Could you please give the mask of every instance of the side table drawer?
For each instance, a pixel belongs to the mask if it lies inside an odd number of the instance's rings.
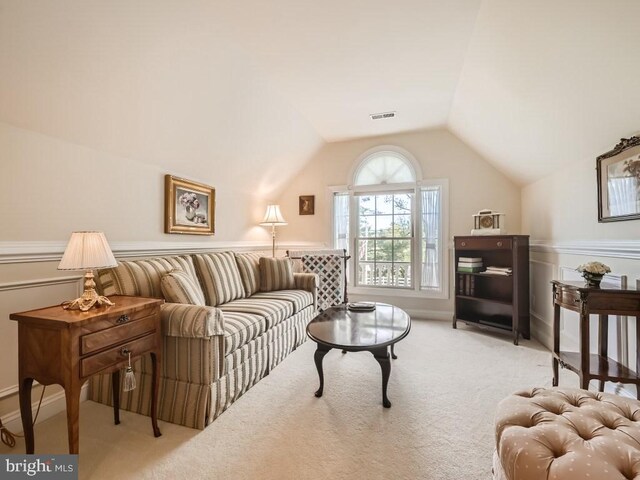
[[[85,335],[97,332],[114,327],[132,323],[151,315],[158,314],[160,310],[158,305],[152,305],[147,307],[125,313],[119,313],[105,316],[82,325],[80,332],[80,335]]]
[[[567,308],[576,309],[580,301],[580,296],[578,291],[574,289],[566,288],[558,288],[556,291],[556,295],[555,302]]]
[[[138,320],[133,321],[130,323],[126,323],[90,334],[83,335],[80,339],[80,354],[85,355],[111,346],[121,342],[125,339],[135,338],[148,332],[153,332],[156,327],[156,316],[149,316]]]
[[[88,357],[81,360],[81,377],[87,377],[99,372],[106,368],[120,364],[124,364],[127,360],[127,356],[122,353],[124,348],[130,351],[132,359],[154,349],[156,345],[156,334],[150,334],[129,342],[124,343],[106,351]]]
[[[485,236],[487,237],[459,238],[455,238],[455,248],[458,250],[481,250],[504,249],[512,249],[512,242],[511,238],[497,237]]]

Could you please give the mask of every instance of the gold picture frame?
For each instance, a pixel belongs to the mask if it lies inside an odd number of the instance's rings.
[[[307,195],[305,196],[299,196],[299,215],[314,215],[315,211],[315,195]]]
[[[207,185],[170,175],[165,175],[165,233],[174,234],[215,235],[215,189]]]

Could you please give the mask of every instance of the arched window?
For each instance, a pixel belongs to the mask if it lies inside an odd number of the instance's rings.
[[[395,152],[379,152],[371,155],[362,160],[354,176],[353,185],[360,186],[366,185],[395,184],[412,182],[416,182],[416,175],[413,167],[411,163],[407,158],[400,154]]]
[[[419,163],[407,152],[396,147],[384,146],[365,152],[356,162],[349,179],[350,186],[340,189],[334,189],[333,216],[334,248],[347,248],[351,253],[350,283],[356,287],[388,288],[429,292],[438,297],[446,295],[445,272],[443,267],[444,257],[442,250],[443,228],[443,200],[447,184],[446,180],[422,181]]]

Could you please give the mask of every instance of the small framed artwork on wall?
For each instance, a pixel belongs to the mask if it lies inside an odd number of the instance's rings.
[[[311,195],[305,196],[299,196],[299,215],[314,215],[315,211],[315,196]]]
[[[215,189],[203,184],[165,174],[165,233],[211,235],[215,234]]]

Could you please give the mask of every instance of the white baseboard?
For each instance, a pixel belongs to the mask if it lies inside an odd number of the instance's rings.
[[[452,321],[454,315],[452,311],[440,311],[421,309],[405,309],[405,312],[413,319],[435,320],[442,321]]]
[[[66,403],[64,390],[44,398],[42,402],[36,423],[38,424],[62,412],[66,411]],[[5,427],[12,432],[21,434],[23,431],[20,410],[18,409],[3,416],[2,422]],[[89,384],[87,383],[81,388],[80,402],[87,400]],[[34,416],[38,405],[39,397],[32,405],[32,411]]]

